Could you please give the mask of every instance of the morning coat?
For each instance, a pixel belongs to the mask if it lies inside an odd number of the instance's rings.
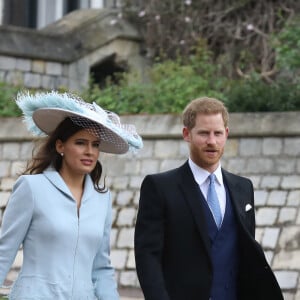
[[[141,187],[140,199],[135,231],[135,255],[138,278],[146,300],[209,300],[213,273],[210,249],[210,240],[208,234],[204,211],[199,198],[203,196],[187,162],[180,167],[163,173],[146,176]],[[250,180],[233,174],[222,169],[223,179],[231,199],[234,214],[236,218],[240,256],[238,279],[238,300],[283,300],[282,293],[275,277],[267,262],[262,248],[255,240],[255,225],[253,185]]]

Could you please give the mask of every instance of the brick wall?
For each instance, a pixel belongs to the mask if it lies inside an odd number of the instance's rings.
[[[263,248],[284,292],[285,300],[300,300],[299,280],[300,266],[300,130],[300,114],[296,112],[289,113],[241,114],[231,114],[230,135],[222,162],[223,167],[231,171],[251,178],[254,184],[255,190],[256,215],[257,227],[256,235]],[[118,284],[123,287],[138,287],[133,254],[133,239],[135,218],[139,199],[139,188],[142,180],[146,174],[163,171],[180,165],[187,159],[188,149],[186,144],[181,138],[181,130],[180,117],[175,115],[145,116],[122,116],[125,122],[132,122],[136,124],[139,132],[144,137],[144,148],[136,154],[129,154],[118,156],[103,154],[100,157],[113,198],[113,226],[111,238],[111,254],[112,262],[117,272]],[[19,119],[1,119],[0,138],[0,202],[1,214],[5,207],[13,184],[20,170],[31,155],[32,143],[30,136]],[[22,262],[22,255],[21,250],[7,279],[12,279],[16,277],[18,268]]]

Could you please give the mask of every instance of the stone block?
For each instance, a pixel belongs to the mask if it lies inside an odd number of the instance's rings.
[[[179,153],[179,147],[177,141],[169,140],[159,140],[155,142],[154,151],[154,156],[159,159],[166,159],[177,158]]]
[[[13,70],[11,71],[7,71],[6,74],[6,82],[8,82],[13,85],[23,85],[24,83],[24,74],[26,74],[22,72],[17,70]]]
[[[276,254],[276,255],[273,262],[273,267],[277,269],[282,269],[287,270],[291,269],[292,270],[300,270],[300,250],[291,251],[287,251],[283,250]]]
[[[261,139],[255,138],[244,138],[246,139],[241,139],[239,144],[240,150],[239,148],[239,153],[242,157],[244,156],[248,157],[259,156],[262,154],[262,143]]]
[[[139,152],[138,150],[137,157],[140,159],[150,158],[151,160],[154,156],[154,145],[153,141],[143,140],[143,147]]]
[[[160,162],[159,160],[151,159],[146,159],[148,160],[143,160],[141,163],[141,169],[140,171],[142,175],[146,175],[156,173],[160,172],[159,171],[159,166]]]
[[[242,158],[230,158],[232,159],[228,159],[227,167],[228,169],[229,170],[234,173],[240,174],[245,170],[246,164],[246,160]]]
[[[34,143],[32,142],[24,142],[20,143],[20,154],[19,158],[23,160],[27,160],[31,159],[32,155],[32,151],[34,147]]]
[[[130,179],[129,186],[131,189],[136,190],[140,189],[141,185],[142,182],[144,178],[142,177],[144,176],[132,176]]]
[[[280,236],[278,246],[279,244],[280,249],[286,249],[287,251],[291,251],[300,249],[300,227],[295,225],[291,225],[282,228]]]
[[[297,287],[298,277],[299,277],[299,273],[295,271],[276,271],[274,272],[279,284],[282,289],[293,289]]]
[[[254,192],[254,196],[255,202],[254,202],[256,207],[263,206],[265,206],[267,202],[267,198],[269,194],[266,190],[255,190]]]
[[[30,72],[31,70],[31,60],[29,59],[17,58],[16,61],[16,69],[21,71]]]
[[[125,162],[125,166],[124,173],[127,175],[138,175],[140,172],[141,166],[141,162],[139,161],[130,160]]]
[[[280,211],[279,216],[279,220],[278,218],[279,223],[291,223],[295,221],[297,214],[297,209],[295,208],[282,208]]]
[[[119,283],[121,286],[128,287],[136,287],[138,283],[137,275],[135,271],[122,271],[120,275]]]
[[[10,192],[6,192],[0,191],[0,208],[2,208],[6,207],[8,200],[10,196]]]
[[[277,156],[281,154],[282,153],[283,145],[283,140],[278,138],[264,138],[263,141],[262,147],[262,151],[263,155],[275,155]]]
[[[275,168],[275,172],[278,174],[291,174],[295,173],[297,163],[296,159],[288,158],[276,158],[275,160],[274,158]]]
[[[43,74],[45,73],[46,65],[45,61],[41,60],[33,60],[32,63],[32,72],[35,73]]]
[[[239,146],[239,140],[237,139],[231,139],[229,138],[226,143],[225,147],[224,156],[226,158],[232,157],[236,157],[238,156]]]
[[[264,232],[264,234],[262,239],[262,243],[261,243],[264,248],[275,249],[277,245],[278,238],[279,236],[280,230],[279,228],[275,228],[267,227]]]
[[[113,248],[114,248],[116,244],[117,238],[118,229],[116,228],[112,228],[110,234],[110,247]]]
[[[0,159],[0,178],[5,177],[10,177],[11,173],[10,170],[11,166],[11,162],[5,161],[1,161]]]
[[[4,143],[2,150],[2,158],[5,160],[9,160],[11,161],[19,159],[20,153],[19,155],[20,149],[20,144],[18,143],[12,142],[10,143]]]
[[[15,178],[7,177],[5,179],[5,177],[1,179],[0,184],[0,190],[3,191],[11,191],[15,182]]]
[[[165,159],[161,161],[160,168],[159,172],[162,172],[167,171],[171,169],[176,168],[183,164],[186,160],[187,159],[179,160],[175,159],[173,160],[169,159]]]
[[[63,70],[62,64],[61,63],[53,62],[46,62],[46,65],[45,72],[47,75],[51,75],[62,76]]]
[[[24,78],[24,85],[29,88],[41,88],[42,78],[40,74],[29,73],[25,73]]]
[[[116,204],[119,206],[126,206],[130,204],[133,198],[133,192],[130,190],[123,190],[125,191],[120,191],[117,196]]]
[[[119,270],[124,268],[126,264],[128,252],[127,250],[111,250],[110,256],[112,265],[114,268]]]
[[[293,190],[289,192],[287,200],[287,205],[290,206],[300,207],[300,190]]]
[[[11,172],[10,176],[14,177],[18,177],[25,169],[27,162],[25,161],[16,161],[12,162],[11,168]]]
[[[280,184],[281,177],[279,176],[275,176],[265,175],[267,176],[263,176],[261,184],[261,188],[270,189],[278,189]]]
[[[136,191],[134,196],[133,203],[135,206],[136,208],[138,206],[140,197],[140,191],[138,191],[140,190]]]
[[[136,209],[134,208],[124,208],[122,209],[121,209],[118,215],[117,221],[117,225],[120,226],[133,226],[135,221],[136,213]]]
[[[289,137],[284,139],[284,146],[283,153],[288,155],[292,157],[298,157],[300,154],[300,138],[298,137]]]
[[[287,195],[288,193],[286,191],[274,190],[269,193],[269,197],[267,202],[268,206],[281,206],[285,205],[287,199]]]
[[[120,230],[117,242],[117,247],[120,248],[126,248],[133,249],[134,247],[134,228],[122,228]]]
[[[292,175],[288,176],[284,176],[282,181],[281,186],[283,189],[300,189],[300,176],[298,175]]]
[[[130,269],[134,269],[136,268],[135,259],[134,250],[130,250],[129,253],[126,267]]]
[[[112,188],[116,190],[123,190],[127,188],[128,186],[129,181],[129,177],[127,176],[118,176],[114,178],[112,182]]]
[[[257,226],[263,226],[270,225],[274,225],[277,219],[278,211],[278,209],[276,208],[259,208],[256,214],[256,222]]]
[[[12,57],[0,55],[0,69],[3,70],[14,70],[16,67],[17,59],[14,57]]]
[[[246,168],[242,171],[244,172],[256,174],[269,174],[273,172],[274,170],[274,163],[273,159],[267,158],[260,158],[254,157],[256,158],[249,158],[247,162]]]
[[[50,90],[55,89],[57,88],[56,83],[56,78],[54,76],[46,75],[42,75],[41,84],[41,86],[42,88]]]

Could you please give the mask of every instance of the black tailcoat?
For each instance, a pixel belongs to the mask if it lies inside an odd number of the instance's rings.
[[[199,196],[203,197],[187,162],[180,167],[163,173],[146,176],[142,184],[135,233],[135,254],[137,274],[146,300],[209,300],[213,273],[210,252],[210,242],[207,231],[204,213]],[[237,223],[240,255],[239,282],[239,300],[283,300],[282,293],[274,275],[267,262],[261,246],[254,240],[255,230],[254,194],[252,182],[248,179],[228,172],[222,169],[224,183],[227,187],[230,195]],[[252,208],[247,211],[246,206]]]

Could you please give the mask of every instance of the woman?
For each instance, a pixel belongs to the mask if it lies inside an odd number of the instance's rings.
[[[28,165],[24,173],[16,182],[3,217],[0,245],[0,285],[3,283],[20,246],[23,246],[23,265],[16,281],[13,285],[9,298],[21,300],[33,299],[54,300],[75,299],[79,300],[88,299],[115,300],[119,299],[113,269],[110,263],[109,253],[111,220],[111,203],[109,191],[99,183],[102,173],[102,168],[98,158],[100,152],[120,154],[143,147],[141,139],[136,133],[133,125],[128,131],[125,126],[120,124],[118,116],[110,112],[105,111],[95,104],[89,104],[71,94],[40,93],[33,96],[29,94],[18,95],[17,103],[24,113],[29,130],[38,135],[43,133],[48,135]]]

